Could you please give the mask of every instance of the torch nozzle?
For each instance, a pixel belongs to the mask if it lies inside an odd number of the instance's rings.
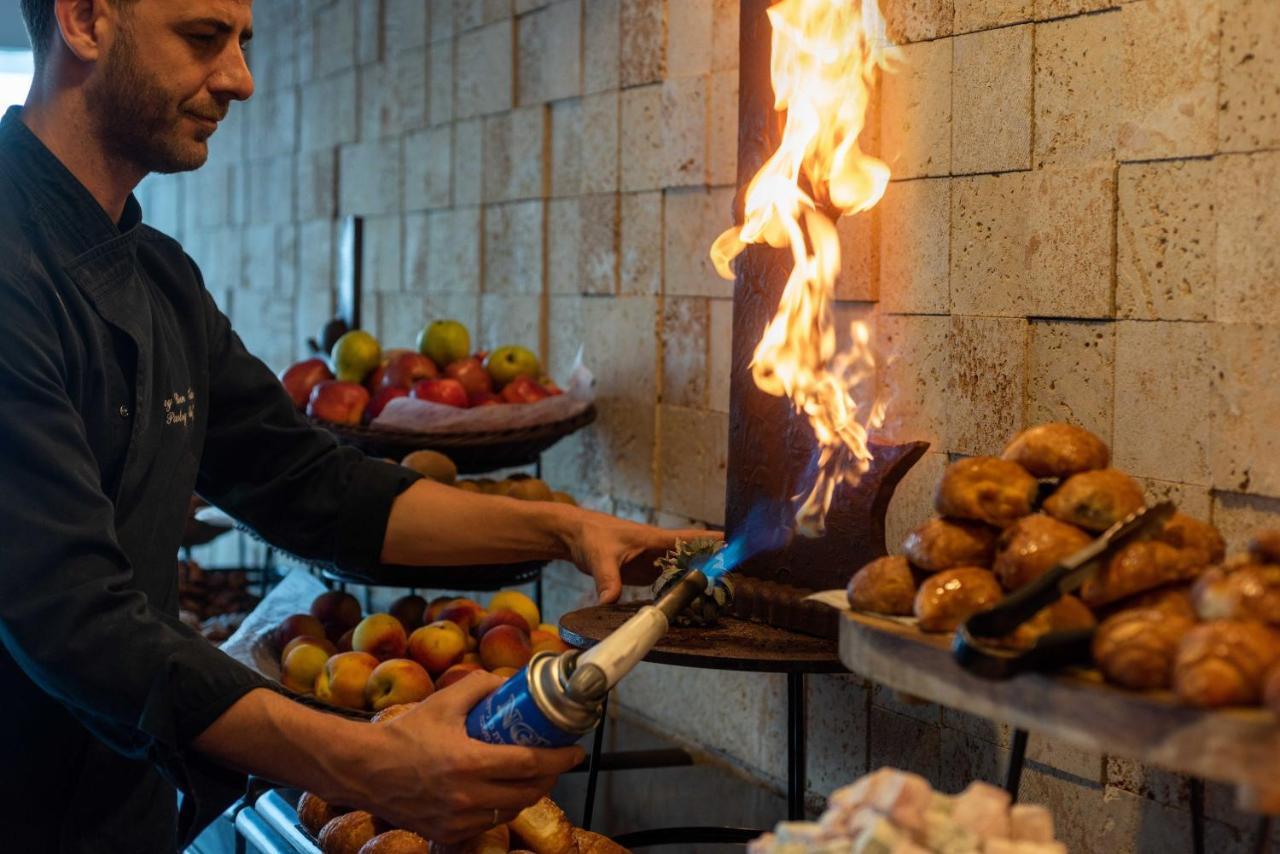
[[[666,617],[668,621],[672,620],[694,600],[697,596],[705,591],[708,585],[708,580],[706,575],[698,569],[691,569],[675,583],[670,586],[655,603],[655,607],[659,609]]]

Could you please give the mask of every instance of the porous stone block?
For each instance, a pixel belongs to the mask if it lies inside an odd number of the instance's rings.
[[[738,105],[739,99],[738,72],[735,68],[713,73],[710,78],[708,134],[707,139],[707,158],[708,180],[711,185],[731,185],[737,182],[737,165]]]
[[[439,125],[449,123],[454,117],[454,44],[452,39],[431,45],[429,49],[428,58],[429,67],[428,76],[428,116],[430,125]]]
[[[433,292],[479,293],[481,286],[482,238],[484,234],[482,209],[477,207],[462,207],[430,212],[428,220],[429,250],[427,290]]]
[[[836,300],[872,302],[878,298],[878,279],[879,235],[878,210],[874,210],[841,216],[835,224],[840,245],[840,269],[834,284],[834,296]]]
[[[380,139],[425,126],[428,122],[428,53],[425,47],[393,54],[383,62],[364,66],[359,69],[361,140]]]
[[[668,2],[668,45],[666,79],[706,76],[712,69],[714,0],[678,0],[674,3]]]
[[[669,79],[663,83],[661,96],[663,153],[663,186],[672,187],[703,185],[707,183],[708,82],[705,77]]]
[[[723,524],[727,466],[728,414],[663,404],[660,408],[659,468],[661,504],[663,510],[714,524]]]
[[[320,78],[353,68],[357,61],[357,20],[358,8],[356,0],[339,0],[320,12],[312,12],[311,19],[313,23],[313,53],[311,59],[311,67],[315,77]]]
[[[591,93],[615,90],[619,87],[620,36],[620,0],[585,0],[583,7],[583,74],[584,92]]]
[[[902,0],[902,2],[888,4],[882,9],[890,39],[900,44],[930,40],[953,33],[954,0]]]
[[[541,333],[541,298],[537,296],[486,293],[480,295],[479,323],[477,327],[468,327],[477,331],[478,341],[495,342],[494,346],[518,345],[527,347],[542,359]]]
[[[621,172],[620,177],[622,190],[628,192],[655,189],[662,187],[665,164],[665,155],[662,110],[662,88],[659,84],[624,90],[620,96],[621,125],[619,130],[620,144]]]
[[[1094,432],[1105,441],[1110,441],[1115,375],[1115,327],[1109,322],[1035,320],[1029,323],[1028,378],[1024,422],[1029,425],[1052,421],[1063,421],[1081,426]]]
[[[480,119],[456,122],[453,125],[453,156],[454,160],[453,179],[453,204],[458,205],[476,205],[482,202],[484,183],[484,161],[483,157],[484,143],[484,122]]]
[[[336,213],[337,195],[337,158],[335,149],[325,149],[312,152],[300,152],[296,158],[297,178],[295,184],[296,194],[296,215],[301,220],[312,220],[332,217]]]
[[[1079,16],[1037,25],[1035,36],[1034,102],[1035,108],[1035,163],[1080,163],[1113,158],[1119,124],[1123,120],[1122,83],[1123,65],[1121,16],[1119,12]]]
[[[300,88],[300,145],[305,150],[315,150],[355,142],[360,128],[357,112],[357,76],[354,69],[337,75],[308,82]]]
[[[929,780],[939,780],[941,755],[941,729],[935,724],[931,724],[885,709],[873,704],[870,708],[869,718],[870,768],[877,768],[886,766],[918,774]]]
[[[339,177],[339,212],[345,214],[369,216],[394,212],[401,208],[401,182],[398,166],[400,159],[400,139],[381,141],[345,146],[340,150]]]
[[[521,105],[532,105],[579,95],[582,90],[582,28],[580,0],[563,0],[516,18],[517,76],[517,102]]]
[[[729,299],[710,299],[708,303],[708,379],[707,409],[718,412],[728,412],[730,408],[730,387],[731,379],[733,302]]]
[[[583,164],[582,98],[573,98],[550,104],[549,113],[550,156],[549,194],[553,197],[577,196],[582,193]]]
[[[366,217],[363,224],[362,241],[362,282],[365,289],[380,292],[402,291],[403,260],[402,216],[397,214]]]
[[[392,55],[396,52],[424,47],[429,43],[429,3],[422,0],[385,0],[383,14],[384,42],[388,55]]]
[[[947,411],[947,451],[970,455],[999,454],[1004,446],[1023,425],[1021,412],[1026,378],[1026,357],[1027,319],[1018,317],[1002,318],[952,316],[948,351],[951,365],[951,394]]]
[[[486,293],[531,295],[542,293],[544,203],[539,200],[486,206],[484,216],[484,268],[483,289]]]
[[[1221,74],[1219,125],[1220,151],[1249,151],[1280,146],[1280,8],[1270,0],[1220,0],[1222,16]]]
[[[733,195],[731,188],[709,190],[693,189],[670,190],[665,193],[664,221],[665,271],[665,293],[671,295],[725,297],[732,294],[733,283],[721,278],[715,270],[709,256],[710,247],[717,237],[731,225],[730,212]]]
[[[667,298],[663,304],[661,333],[662,347],[662,399],[664,403],[699,409],[706,408],[707,392],[709,329],[709,300],[702,298]]]
[[[739,67],[740,0],[712,0],[712,25],[711,30],[712,52],[712,71],[735,70]]]
[[[852,674],[814,675],[806,678],[808,708],[839,710],[838,714],[829,715],[821,724],[811,728],[807,745],[807,790],[824,797],[870,770],[866,765],[868,729],[867,683],[859,676]]]
[[[401,176],[403,183],[404,209],[408,211],[447,207],[451,204],[453,171],[452,130],[448,125],[407,134],[403,142],[403,166]]]
[[[902,554],[902,542],[911,531],[936,514],[933,508],[936,489],[947,462],[947,454],[929,451],[908,472],[896,489],[886,513],[886,546],[889,554]],[[917,438],[906,435],[906,439]]]
[[[1273,238],[1280,226],[1280,216],[1274,203],[1280,193],[1280,152],[1264,152],[1251,155],[1232,155],[1217,159],[1217,183],[1215,211],[1217,222],[1215,317],[1218,321],[1280,323],[1280,304],[1276,288],[1280,275],[1280,244]]]
[[[619,184],[619,96],[614,91],[585,96],[582,100],[581,129],[582,133],[581,148],[582,152],[580,190],[584,193],[601,193],[617,191]]]
[[[1227,542],[1228,553],[1237,553],[1245,550],[1251,537],[1258,531],[1265,528],[1273,528],[1280,524],[1280,498],[1221,491],[1213,493],[1213,505],[1212,522],[1220,530]]]
[[[653,295],[660,292],[662,285],[663,211],[663,194],[659,192],[621,194],[620,206],[620,289],[623,294]]]
[[[952,158],[952,122],[953,39],[940,39],[933,41],[902,46],[903,61],[893,72],[881,76],[880,107],[880,154],[896,178],[909,178],[927,175],[942,175],[950,173]]]
[[[954,28],[957,33],[985,30],[1002,26],[1031,20],[1033,13],[1033,0],[954,0]]]
[[[882,309],[887,312],[922,314],[944,314],[949,308],[951,185],[949,179],[926,179],[891,182],[876,210],[879,224],[879,297]]]
[[[1222,323],[1212,325],[1213,368],[1212,381],[1213,398],[1209,408],[1212,412],[1212,482],[1215,487],[1236,492],[1280,496],[1280,437],[1275,428],[1280,411],[1280,338],[1274,325]]]
[[[620,11],[620,81],[623,89],[664,80],[667,66],[667,10],[668,0],[621,0]]]
[[[1122,0],[1033,0],[1034,14],[1037,21],[1068,17],[1086,13],[1100,11],[1117,7]]]
[[[513,20],[505,20],[463,33],[457,37],[455,48],[455,117],[466,118],[489,114],[511,109],[514,97],[513,48],[514,29]]]
[[[954,39],[954,65],[952,89],[951,170],[957,173],[996,172],[1030,168],[1032,135],[1032,66],[1033,25],[1022,25],[959,36]]]
[[[875,343],[880,397],[885,403],[885,421],[879,433],[891,441],[902,442],[921,440],[930,442],[935,450],[941,450],[940,441],[946,434],[947,410],[951,384],[948,350],[951,322],[947,316],[895,315],[883,313],[878,317]]]
[[[487,117],[484,121],[483,155],[484,159],[483,186],[485,202],[499,202],[542,197],[545,193],[546,167],[545,137],[547,132],[548,115],[544,105],[517,109],[506,113]]]

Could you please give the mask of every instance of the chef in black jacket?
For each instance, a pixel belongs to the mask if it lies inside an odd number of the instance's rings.
[[[192,489],[290,551],[358,571],[383,563],[422,565],[566,557],[594,576],[602,600],[617,598],[621,571],[674,542],[671,533],[552,503],[528,503],[448,489],[337,444],[304,423],[268,368],[248,353],[206,291],[197,268],[175,241],[147,227],[131,191],[147,172],[192,170],[206,161],[209,139],[232,103],[253,94],[243,48],[251,33],[251,0],[20,0],[37,58],[36,79],[25,107],[11,109],[0,124],[0,612],[0,851],[157,852],[180,848],[243,789],[245,771],[307,789],[332,802],[361,807],[442,841],[462,839],[509,817],[544,793],[582,752],[488,746],[466,739],[465,712],[499,683],[487,674],[472,676],[392,722],[374,727],[303,708],[212,646],[177,620],[176,554]]]

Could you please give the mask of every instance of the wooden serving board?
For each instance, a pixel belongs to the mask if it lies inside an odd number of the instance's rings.
[[[839,657],[849,670],[888,687],[948,707],[1046,735],[1086,751],[1131,758],[1176,772],[1237,785],[1243,809],[1280,815],[1280,720],[1266,709],[1246,708],[1208,711],[1182,706],[1170,692],[1141,693],[1123,690],[1103,683],[1096,671],[1082,670],[1055,675],[1025,674],[1001,682],[982,679],[961,668],[950,656],[951,635],[924,633],[912,625],[849,610],[840,614]]]

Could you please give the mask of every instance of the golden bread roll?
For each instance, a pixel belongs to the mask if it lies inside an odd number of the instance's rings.
[[[1124,610],[1143,609],[1154,609],[1191,622],[1197,622],[1199,618],[1192,603],[1191,588],[1183,583],[1150,590],[1122,600],[1109,607],[1113,614]]]
[[[916,591],[916,582],[907,559],[899,556],[886,556],[870,562],[853,575],[848,584],[847,591],[851,608],[880,614],[895,615],[911,615]]]
[[[332,819],[351,811],[349,808],[331,805],[313,793],[304,791],[298,802],[296,811],[301,825],[314,837],[318,837],[321,830]]]
[[[573,836],[573,826],[560,808],[550,798],[544,797],[538,802],[522,811],[509,824],[511,831],[526,848],[538,854],[576,854],[577,846]]]
[[[952,632],[971,615],[990,609],[1001,600],[1003,592],[993,573],[981,567],[956,567],[933,575],[923,581],[913,603],[920,630],[931,632]]]
[[[1225,555],[1225,541],[1219,531],[1213,526],[1177,511],[1165,524],[1161,532],[1156,538],[1173,546],[1183,553],[1185,559],[1202,566],[1220,563]]]
[[[1092,612],[1079,599],[1069,594],[1037,612],[1030,620],[1021,625],[1011,634],[1000,640],[1000,645],[1018,649],[1028,649],[1035,645],[1041,637],[1052,633],[1092,629],[1098,623]]]
[[[1094,434],[1078,426],[1059,422],[1052,422],[1031,427],[1019,433],[1003,452],[1003,459],[1017,463],[1037,478],[1066,478],[1082,472],[1106,468],[1110,461],[1110,453],[1106,444]]]
[[[410,711],[417,703],[402,703],[389,706],[374,714],[370,722],[377,723],[388,721],[398,717]]]
[[[580,854],[627,854],[628,850],[607,837],[588,831],[576,827],[573,832],[574,839]]]
[[[928,572],[936,572],[956,566],[989,565],[994,553],[997,531],[984,523],[969,520],[933,517],[907,535],[903,542],[903,552],[913,565]]]
[[[336,817],[325,824],[318,836],[319,846],[323,854],[359,854],[361,848],[374,837],[390,828],[366,811],[352,811]]]
[[[1280,564],[1280,529],[1267,529],[1257,532],[1249,543],[1248,550],[1253,561],[1260,563]]]
[[[1200,619],[1208,621],[1224,619],[1247,620],[1268,623],[1280,627],[1280,565],[1249,564],[1232,568],[1230,572],[1220,568],[1213,568],[1199,578],[1192,591],[1193,604]]]
[[[510,828],[505,823],[494,827],[463,842],[449,845],[432,843],[431,848],[432,854],[506,854],[510,847]]]
[[[993,457],[975,457],[951,463],[944,471],[935,498],[935,508],[940,515],[983,522],[1002,528],[1030,513],[1038,492],[1038,482],[1024,469],[1015,463]]]
[[[1073,524],[1090,531],[1101,532],[1146,505],[1141,487],[1129,476],[1115,469],[1103,469],[1077,474],[1067,479],[1044,503],[1043,511],[1056,519]]]
[[[999,537],[993,568],[995,575],[1006,590],[1015,590],[1034,580],[1063,560],[1091,543],[1091,537],[1077,527],[1041,514],[1033,514],[1024,517],[1005,529]]]
[[[1276,662],[1269,670],[1263,681],[1263,702],[1274,714],[1280,717],[1280,662]]]
[[[1178,550],[1166,543],[1152,540],[1131,543],[1121,548],[1092,578],[1086,581],[1080,591],[1082,600],[1092,607],[1100,607],[1140,593],[1192,578],[1201,571],[1201,567],[1191,566],[1183,561]]]
[[[1264,675],[1280,660],[1280,632],[1260,623],[1228,620],[1219,620],[1194,626],[1182,639],[1175,659],[1173,685],[1178,697],[1189,705],[1208,708],[1237,705],[1254,705],[1261,701]]]
[[[1172,683],[1174,663],[1181,640],[1195,623],[1189,616],[1172,614],[1159,608],[1135,608],[1113,614],[1101,623],[1093,639],[1092,648],[1093,660],[1108,681],[1126,688],[1141,690],[1167,689]]]
[[[400,829],[393,829],[375,836],[360,848],[358,854],[430,854],[432,848],[428,840],[411,831]]]

